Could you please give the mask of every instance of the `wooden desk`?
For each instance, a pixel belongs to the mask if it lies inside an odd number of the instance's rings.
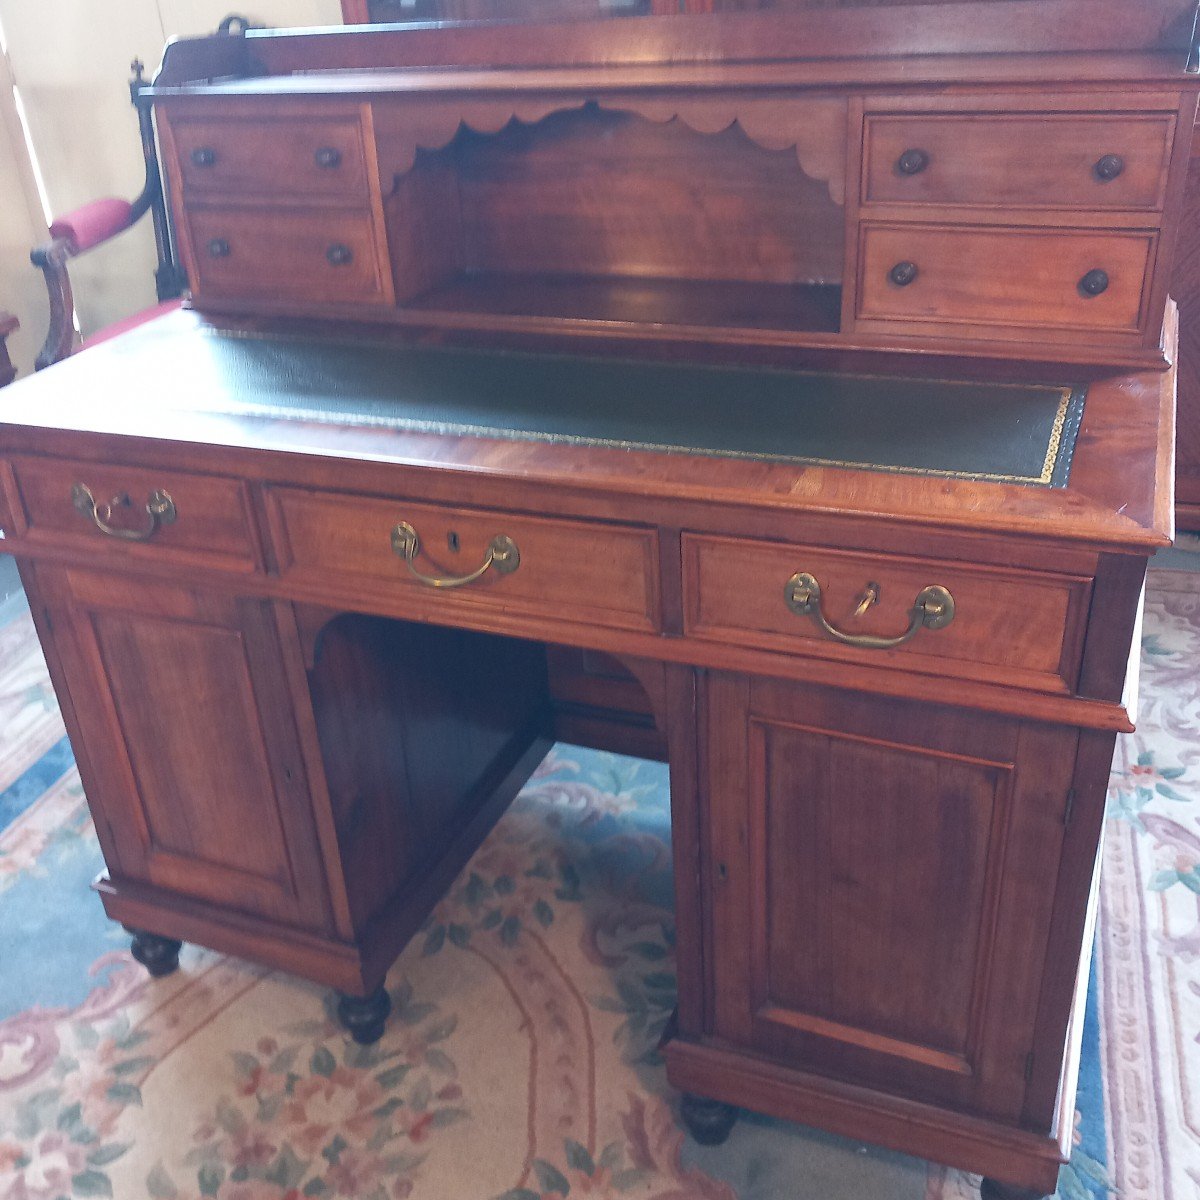
[[[664,755],[671,765],[679,1003],[666,1061],[696,1138],[721,1141],[740,1104],[984,1173],[988,1200],[1048,1194],[1069,1151],[1105,788],[1116,732],[1132,728],[1125,681],[1147,557],[1170,539],[1176,327],[1166,290],[1200,82],[1183,68],[1191,30],[1172,0],[1006,0],[999,23],[969,5],[404,31],[264,32],[171,45],[153,90],[175,227],[196,308],[78,357],[13,390],[0,419],[0,524],[21,568],[108,865],[97,888],[152,973],[170,971],[186,938],[337,987],[343,1023],[363,1042],[381,1035],[387,969],[557,734]]]
[[[252,958],[341,989],[345,1023],[365,1041],[383,1028],[385,971],[554,737],[544,643],[615,654],[641,683],[670,758],[677,890],[679,1009],[668,1072],[681,1089],[870,1139],[1048,1192],[1069,1142],[1073,1104],[1071,1037],[1086,977],[1089,911],[1113,737],[1131,721],[1121,693],[1146,556],[1167,541],[1172,375],[1154,372],[1091,382],[1066,486],[958,478],[954,459],[972,450],[931,429],[908,450],[885,444],[884,471],[765,456],[720,457],[426,426],[365,404],[383,376],[414,380],[441,405],[514,372],[513,355],[359,348],[227,336],[183,313],[55,367],[11,391],[2,426],[5,547],[17,554],[109,867],[97,885],[110,915],[138,931],[134,950],[153,971],[171,969],[181,938]],[[572,371],[640,392],[647,408],[679,368],[576,362]],[[733,1111],[690,1100],[697,1136],[723,1137]],[[171,370],[177,383],[159,400],[127,383]],[[902,459],[934,447],[945,473],[909,473]],[[519,360],[524,393],[563,359]],[[954,620],[939,627],[936,598],[914,603],[932,585],[954,598]],[[415,575],[464,576],[491,567],[462,588],[432,588]],[[718,372],[760,394],[779,374]],[[827,458],[863,425],[852,418],[818,449]],[[822,596],[806,613],[795,575],[817,578]],[[318,369],[352,352],[362,376]],[[853,380],[834,378],[849,415],[857,402]],[[879,598],[857,617],[854,610],[869,583]],[[1037,442],[1006,453],[1040,462]],[[913,635],[890,650],[865,639]],[[896,393],[932,387],[894,379]],[[961,402],[988,396],[958,384]]]

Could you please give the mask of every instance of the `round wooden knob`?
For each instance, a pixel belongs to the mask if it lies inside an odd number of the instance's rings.
[[[918,268],[916,264],[910,261],[904,261],[894,264],[888,274],[889,280],[897,286],[902,287],[908,286],[917,278]]]
[[[1092,297],[1102,294],[1109,287],[1109,276],[1103,269],[1094,269],[1087,272],[1079,281],[1079,289],[1085,296]]]
[[[1097,178],[1102,181],[1110,181],[1121,175],[1125,167],[1125,162],[1121,156],[1114,154],[1105,154],[1094,164],[1094,172]]]
[[[315,150],[314,159],[317,167],[324,169],[335,169],[341,165],[342,157],[341,151],[334,147],[322,147]]]
[[[215,165],[217,160],[217,156],[216,151],[208,147],[200,147],[195,149],[191,153],[191,160],[194,165],[201,168],[209,168]]]
[[[353,260],[353,252],[348,246],[338,243],[329,246],[326,252],[327,261],[334,267],[349,265]]]
[[[896,167],[901,174],[910,175],[915,175],[924,171],[929,164],[930,160],[929,154],[923,150],[916,148],[911,148],[904,151],[897,160]]]
[[[229,257],[231,253],[231,247],[229,241],[223,238],[215,238],[208,241],[207,249],[210,256],[215,259],[220,259]]]

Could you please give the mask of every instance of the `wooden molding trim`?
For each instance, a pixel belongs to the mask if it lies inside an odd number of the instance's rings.
[[[631,113],[660,125],[677,119],[699,134],[716,134],[736,123],[746,136],[763,149],[776,151],[794,147],[803,173],[826,184],[833,202],[845,203],[845,140],[842,135],[848,110],[844,99],[800,97],[785,100],[752,96],[659,98],[626,94],[601,95],[565,92],[540,96],[433,100],[424,96],[420,105],[377,106],[374,119],[380,148],[380,173],[383,178],[407,173],[414,164],[417,150],[435,151],[446,147],[463,127],[479,134],[496,134],[514,120],[530,126],[555,113],[580,109],[593,102],[604,111]]]
[[[1054,1192],[1062,1159],[1058,1130],[1044,1135],[886,1095],[864,1087],[844,1083],[748,1057],[731,1049],[676,1039],[665,1045],[668,1078],[673,1087],[758,1111],[769,1111],[801,1124],[810,1124],[843,1136],[866,1139],[883,1146],[1026,1186],[1041,1194]]]

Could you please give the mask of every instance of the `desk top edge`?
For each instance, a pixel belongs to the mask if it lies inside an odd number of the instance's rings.
[[[137,380],[136,358],[140,339],[150,336],[203,336],[204,319],[183,311],[92,349],[7,389],[0,413],[0,453],[48,453],[89,457],[99,452],[135,455],[138,447],[191,445],[207,451],[207,470],[234,469],[281,455],[335,467],[372,464],[512,479],[551,487],[887,519],[1045,537],[1144,550],[1168,544],[1172,533],[1158,465],[1162,422],[1171,418],[1162,396],[1173,389],[1172,372],[1115,376],[1091,382],[1069,484],[1064,488],[1030,488],[1021,485],[721,457],[497,439],[473,434],[444,434],[175,409],[155,397],[160,388],[150,379],[120,395],[96,393],[96,374],[126,381]]]

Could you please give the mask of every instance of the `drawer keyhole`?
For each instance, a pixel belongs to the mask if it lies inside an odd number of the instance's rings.
[[[447,536],[447,542],[449,550],[453,553],[458,553],[460,550],[460,539],[458,533],[454,531],[450,531]]]

